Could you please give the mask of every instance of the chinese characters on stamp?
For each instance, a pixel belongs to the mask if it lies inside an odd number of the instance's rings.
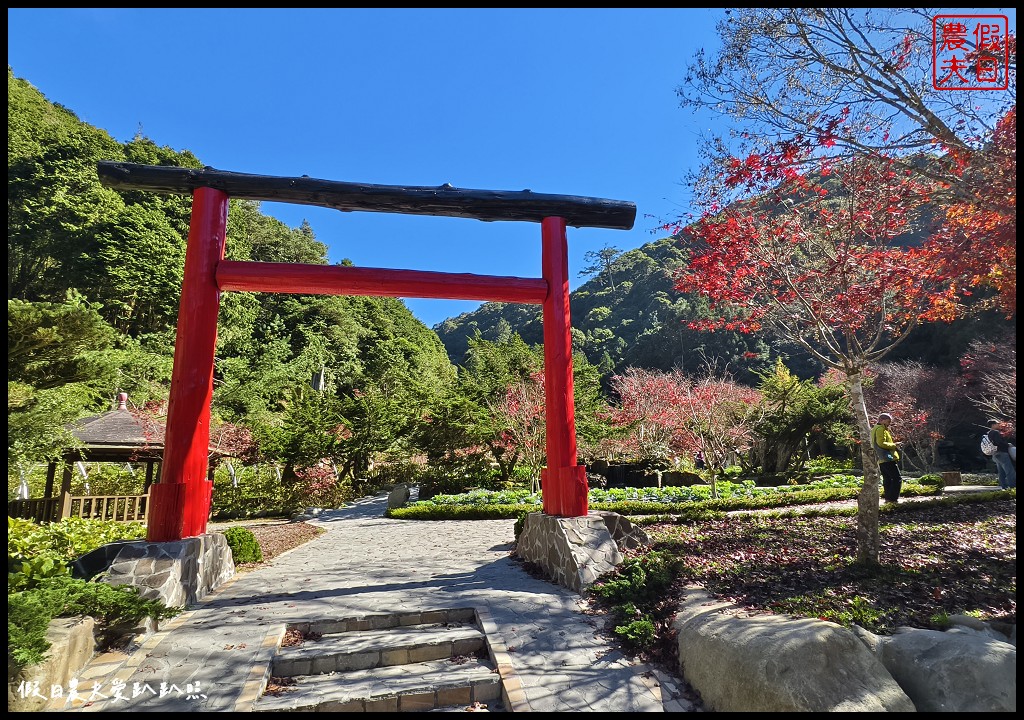
[[[936,15],[933,20],[933,87],[940,90],[1006,90],[1009,83],[1009,63],[1008,18],[1003,15],[966,15]]]

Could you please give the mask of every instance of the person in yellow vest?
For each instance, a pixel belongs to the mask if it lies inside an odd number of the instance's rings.
[[[872,443],[877,457],[882,478],[883,490],[883,497],[886,504],[897,503],[902,487],[902,479],[898,465],[900,443],[896,442],[889,430],[893,417],[887,413],[881,413],[871,433]]]

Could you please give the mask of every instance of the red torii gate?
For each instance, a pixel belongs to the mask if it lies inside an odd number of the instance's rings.
[[[290,293],[410,297],[530,303],[543,305],[547,466],[542,472],[543,512],[568,518],[588,514],[585,468],[578,464],[574,407],[566,226],[631,229],[637,208],[630,202],[529,192],[468,190],[445,185],[438,187],[403,187],[347,183],[302,177],[293,178],[103,161],[97,165],[100,182],[110,188],[194,195],[177,328],[161,478],[151,489],[147,539],[155,543],[202,535],[206,529],[214,485],[207,478],[207,456],[220,293],[227,290]],[[345,211],[365,211],[460,217],[489,221],[525,221],[541,223],[542,279],[402,270],[224,260],[229,197],[322,206]]]

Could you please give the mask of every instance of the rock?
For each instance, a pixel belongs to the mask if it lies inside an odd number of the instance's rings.
[[[951,616],[952,627],[946,632],[904,627],[891,636],[878,636],[857,626],[851,630],[824,621],[773,615],[748,615],[735,605],[715,599],[700,587],[690,587],[672,625],[678,637],[681,674],[700,695],[706,706],[713,711],[833,711],[1012,712],[1016,711],[1016,664],[1015,625],[988,623],[969,616]]]
[[[966,615],[955,614],[948,617],[951,625],[950,632],[965,628],[981,632],[996,640],[1009,643],[1015,646],[1015,624],[984,621],[974,617]]]
[[[705,484],[704,480],[699,474],[688,471],[667,471],[662,474],[662,487],[678,487]]]
[[[410,500],[410,491],[407,484],[403,484],[396,485],[389,495],[387,503],[388,510],[402,507]]]
[[[8,711],[19,712],[40,711],[48,701],[52,685],[67,688],[71,679],[77,675],[93,656],[96,648],[94,618],[80,616],[69,618],[54,618],[48,625],[46,636],[51,645],[43,662],[18,670],[13,668],[10,656],[8,663]]]
[[[919,712],[1014,712],[1016,708],[1016,648],[989,627],[970,628],[960,624],[947,632],[907,627],[900,628],[891,636],[876,636],[858,627],[858,635],[912,700]]]
[[[717,712],[887,712],[914,712],[915,705],[870,649],[850,630],[827,621],[776,615],[745,615],[738,606],[716,600],[700,588],[689,588],[672,625],[678,633],[679,656],[683,677],[699,692],[706,706]]]

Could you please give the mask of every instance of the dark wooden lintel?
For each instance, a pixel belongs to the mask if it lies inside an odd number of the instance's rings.
[[[571,227],[592,227],[627,230],[632,228],[636,218],[636,206],[633,202],[578,196],[544,194],[528,191],[498,191],[455,188],[447,184],[435,187],[374,185],[324,180],[307,177],[282,177],[239,173],[208,168],[198,169],[102,161],[97,164],[100,183],[114,189],[142,190],[166,194],[190,194],[202,186],[217,189],[234,198],[321,206],[343,211],[360,211],[460,217],[489,221],[516,221],[539,222],[548,217],[561,217]]]

